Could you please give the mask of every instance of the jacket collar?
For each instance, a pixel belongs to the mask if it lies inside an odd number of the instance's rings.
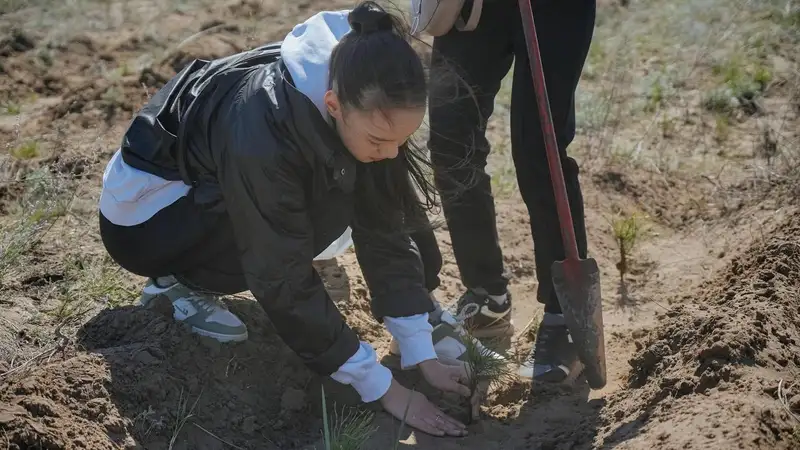
[[[310,162],[316,161],[321,162],[329,169],[329,178],[342,190],[349,193],[354,189],[358,162],[344,145],[332,124],[321,115],[313,102],[295,88],[292,83],[291,76],[283,64],[279,63],[274,74],[273,100],[276,104],[275,119],[281,121],[284,128],[298,145],[300,150]]]

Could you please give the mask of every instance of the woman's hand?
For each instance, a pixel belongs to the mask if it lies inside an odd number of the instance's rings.
[[[465,397],[470,397],[472,393],[466,384],[468,381],[468,373],[465,364],[454,366],[444,364],[434,359],[421,362],[418,366],[426,381],[432,386],[442,391],[453,392]]]
[[[402,420],[411,427],[435,436],[465,436],[467,433],[465,425],[447,415],[429,401],[423,394],[406,388],[393,379],[389,389],[380,401],[385,410],[397,419]]]

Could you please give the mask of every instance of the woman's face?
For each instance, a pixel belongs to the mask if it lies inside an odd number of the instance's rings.
[[[340,102],[333,91],[327,91],[325,98],[325,102],[332,117],[336,120],[338,132],[344,144],[358,161],[367,163],[394,158],[398,155],[399,147],[406,142],[421,125],[424,119],[425,107],[394,109],[383,111],[378,110],[369,112],[354,110],[343,111]]]

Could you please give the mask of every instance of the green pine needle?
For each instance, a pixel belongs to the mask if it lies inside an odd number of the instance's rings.
[[[466,349],[467,363],[469,368],[470,376],[468,387],[474,392],[481,383],[488,382],[489,386],[494,387],[500,385],[505,385],[515,382],[517,376],[511,365],[511,361],[507,358],[500,359],[493,357],[490,349],[486,345],[482,349],[478,347],[477,340],[473,338],[468,332],[464,342]]]
[[[323,385],[322,391],[323,425],[323,436],[326,450],[361,450],[372,435],[377,431],[377,427],[371,425],[374,417],[374,413],[353,408],[342,408],[341,413],[334,408],[333,424],[329,419],[325,394]]]

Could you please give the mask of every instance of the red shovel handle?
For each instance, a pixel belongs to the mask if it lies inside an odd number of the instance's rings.
[[[550,175],[553,187],[566,259],[577,261],[579,258],[576,239],[564,177],[560,159],[545,80],[532,9],[531,0],[518,0],[525,34],[530,66],[532,74],[548,162]]]

